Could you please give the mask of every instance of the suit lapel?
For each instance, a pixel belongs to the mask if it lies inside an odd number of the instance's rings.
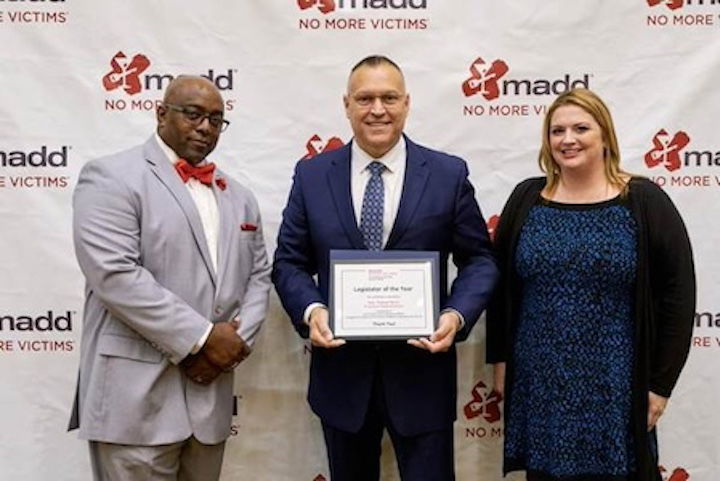
[[[153,136],[144,146],[144,152],[145,158],[155,176],[166,186],[178,203],[187,219],[198,249],[211,277],[213,284],[217,285],[216,275],[212,263],[202,223],[196,206],[190,194],[177,173],[162,151]]]
[[[396,218],[385,248],[389,249],[393,247],[401,237],[411,223],[412,218],[417,209],[426,186],[429,175],[429,168],[426,160],[415,144],[405,137],[407,150],[407,156],[405,176],[403,184],[403,188]]]
[[[215,182],[211,185],[217,201],[219,222],[217,262],[218,264],[218,281],[222,280],[228,267],[229,250],[231,246],[231,242],[233,230],[241,228],[236,223],[236,218],[233,214],[233,206],[228,197],[228,193],[220,189]],[[221,177],[225,178],[225,176],[217,170],[215,172],[215,178]]]
[[[365,247],[357,222],[352,203],[351,184],[351,160],[350,162],[351,142],[337,151],[330,165],[327,175],[327,180],[338,214],[341,223],[353,246],[357,249],[364,249]]]

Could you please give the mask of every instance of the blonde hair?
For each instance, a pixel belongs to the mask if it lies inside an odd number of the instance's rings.
[[[548,193],[554,192],[559,182],[560,172],[559,167],[553,158],[549,139],[552,116],[559,107],[571,105],[579,107],[591,115],[600,127],[604,146],[603,152],[605,176],[609,183],[620,190],[621,194],[625,195],[627,187],[626,179],[629,174],[620,168],[620,153],[612,117],[609,110],[603,101],[592,91],[582,88],[574,88],[558,96],[548,109],[543,122],[542,143],[538,159],[541,170],[547,174],[547,180],[546,189]]]

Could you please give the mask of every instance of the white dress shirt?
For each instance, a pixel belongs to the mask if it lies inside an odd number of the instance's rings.
[[[217,258],[219,227],[219,212],[216,199],[212,188],[203,184],[196,179],[191,177],[185,184],[197,208],[202,224],[204,233],[211,259],[213,269],[217,274]],[[176,162],[180,159],[176,152],[170,147],[155,133],[156,139],[161,149],[165,154],[169,162],[174,166]],[[196,354],[202,347],[206,341],[213,327],[212,323],[209,323],[208,327],[191,351],[191,354]],[[204,160],[198,165],[203,165],[208,162]]]
[[[213,269],[217,274],[217,257],[219,226],[219,213],[216,199],[212,188],[203,184],[192,176],[185,184],[197,208],[202,224],[211,259]],[[170,163],[174,166],[180,158],[156,133],[156,137],[161,148],[166,155]],[[208,162],[204,160],[197,165],[200,166],[204,165]]]
[[[351,144],[351,191],[354,210],[357,225],[360,225],[362,205],[366,187],[371,175],[368,165],[374,162],[382,163],[386,168],[381,175],[383,181],[384,197],[382,247],[385,247],[396,218],[402,192],[406,167],[406,145],[405,140],[402,136],[399,141],[384,155],[377,159],[372,157],[360,148],[356,141]]]

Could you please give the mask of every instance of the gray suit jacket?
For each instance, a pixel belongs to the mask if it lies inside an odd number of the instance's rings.
[[[153,136],[144,145],[87,163],[82,169],[74,195],[74,242],[78,262],[87,280],[78,392],[71,428],[79,427],[81,439],[136,445],[155,445],[177,442],[194,435],[201,443],[214,444],[223,441],[231,432],[233,373],[222,374],[207,387],[188,380],[177,364],[187,355],[211,322],[227,321],[238,315],[241,322],[239,333],[251,346],[266,314],[270,282],[268,262],[257,202],[250,191],[218,170],[214,176],[225,180],[225,190],[213,183],[219,211],[218,272],[214,272],[200,217],[189,193]]]

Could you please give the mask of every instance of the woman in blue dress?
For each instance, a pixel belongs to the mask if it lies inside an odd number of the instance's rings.
[[[539,163],[546,176],[524,180],[515,188],[502,212],[495,239],[502,275],[496,296],[488,312],[488,362],[494,364],[495,388],[505,396],[505,442],[504,473],[525,469],[528,481],[659,481],[655,429],[689,352],[695,305],[695,280],[691,248],[683,222],[669,197],[651,181],[630,175],[620,168],[620,154],[611,115],[602,100],[588,89],[574,89],[559,96],[549,108],[545,119]]]

